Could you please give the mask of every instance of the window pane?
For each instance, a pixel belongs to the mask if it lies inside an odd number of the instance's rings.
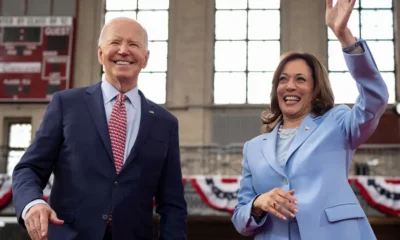
[[[168,9],[169,7],[169,0],[139,0],[139,9]]]
[[[384,80],[387,86],[389,94],[389,98],[388,103],[390,104],[395,103],[395,74],[392,72],[383,72],[385,73],[381,73],[382,77]]]
[[[8,155],[7,164],[7,174],[10,176],[12,176],[13,171],[16,165],[20,160],[25,151],[9,151]]]
[[[394,71],[394,45],[393,41],[368,41],[368,45],[372,53],[377,65],[379,70],[382,71]]]
[[[279,10],[249,10],[249,20],[248,27],[249,29],[248,38],[257,40],[266,39],[280,39],[280,14]]]
[[[168,52],[167,42],[149,42],[149,48],[150,54],[147,67],[141,71],[147,72],[152,71],[167,71],[167,50]]]
[[[361,35],[363,39],[393,39],[393,14],[391,10],[362,10],[361,13],[361,17],[362,31]],[[379,19],[379,21],[376,20]]]
[[[360,27],[359,14],[359,10],[353,10],[353,12],[350,17],[348,24],[348,26],[352,33],[355,37],[360,38]],[[332,39],[336,40],[337,38],[331,30],[332,29],[328,28],[328,39]]]
[[[168,38],[168,11],[139,11],[138,14],[138,20],[146,29],[148,33],[149,40],[167,40]]]
[[[362,0],[361,5],[362,8],[392,8],[392,0]]]
[[[278,65],[280,56],[280,41],[249,41],[248,60],[248,67],[249,71],[274,71]]]
[[[107,0],[106,3],[106,10],[135,10],[137,7],[137,1],[135,0]]]
[[[105,17],[105,23],[107,23],[111,20],[117,17],[128,17],[134,19],[136,19],[136,12],[134,11],[113,11],[109,12],[106,12]]]
[[[8,146],[12,148],[27,148],[29,145],[31,141],[31,134],[32,128],[31,124],[23,124],[17,123],[19,124],[11,124],[9,131],[9,142]]]
[[[246,39],[246,11],[239,10],[237,11],[217,11],[216,14],[216,30],[215,28],[216,39],[220,40],[223,39]]]
[[[249,0],[249,8],[252,9],[279,9],[280,7],[280,0]]]
[[[226,41],[217,41],[215,44],[215,71],[245,71],[246,67],[246,41],[232,41],[234,42]]]
[[[166,73],[147,73],[141,72],[139,76],[138,87],[144,94],[146,97],[156,103],[160,104],[164,104],[166,100]]]
[[[345,72],[347,73],[330,73],[329,75],[331,84],[335,99],[335,104],[354,103],[359,94],[355,80],[352,77],[349,72]]]
[[[248,76],[248,103],[255,104],[270,103],[270,96],[272,88],[272,82],[273,74],[272,72],[264,73],[252,73],[250,72]]]
[[[240,1],[234,0],[215,0],[216,5],[216,9],[246,9],[247,7],[247,1],[243,0],[238,0]]]
[[[246,97],[246,77],[245,73],[215,73],[214,78],[214,103],[219,104],[241,104],[245,103]]]
[[[344,56],[340,42],[336,41],[328,41],[328,61],[329,71],[348,71],[348,69],[344,59]]]

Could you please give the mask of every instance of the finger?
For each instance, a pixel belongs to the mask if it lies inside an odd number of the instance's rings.
[[[293,218],[295,218],[295,215],[291,212],[285,208],[278,202],[278,203],[272,205],[273,208],[277,211],[283,215]]]
[[[355,5],[356,0],[350,0],[350,5],[352,10],[353,9]]]
[[[26,229],[31,239],[34,239],[34,237],[35,236],[31,235],[31,230],[32,232],[31,228],[30,223],[27,219],[25,219],[25,223]]]
[[[48,216],[48,212],[43,212],[42,214],[41,212],[40,218],[40,222],[41,228],[40,233],[42,238],[47,236],[48,228],[49,219]]]
[[[35,226],[33,218],[30,218],[26,223],[28,233],[32,240],[39,240],[39,237],[35,228]]]
[[[282,197],[285,198],[291,202],[295,203],[293,204],[298,204],[298,203],[297,199],[293,197],[290,193],[283,191],[285,190],[279,189],[277,193]]]
[[[40,214],[39,216],[34,218],[34,229],[36,230],[38,239],[41,239],[41,229]]]
[[[267,209],[265,210],[268,212],[274,215],[280,219],[285,220],[286,220],[288,219],[274,208],[273,209],[272,205],[268,205]],[[278,205],[280,204],[277,204],[274,206]]]
[[[30,235],[31,240],[40,240],[39,236],[37,235],[37,231],[34,229],[30,229],[32,230],[28,231],[29,237]]]
[[[332,9],[333,0],[326,0],[326,9],[328,10]]]
[[[55,211],[52,211],[50,216],[50,220],[49,218],[50,222],[51,222],[56,225],[62,225],[64,222],[64,220],[62,220],[58,219],[57,215],[56,215]]]
[[[286,213],[284,213],[285,215],[290,216],[293,218],[296,216],[294,214],[298,212],[298,210],[291,202],[286,199],[281,197],[282,196],[277,196],[275,199],[276,201],[286,209],[289,210],[289,215]]]
[[[292,195],[293,196],[295,192],[295,190],[293,189],[288,192],[288,193]]]

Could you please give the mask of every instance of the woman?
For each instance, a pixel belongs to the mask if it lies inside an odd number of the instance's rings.
[[[365,240],[376,239],[366,216],[348,182],[348,173],[350,162],[356,148],[367,140],[374,131],[387,105],[388,91],[365,41],[355,39],[346,26],[356,0],[339,0],[333,8],[331,0],[327,0],[326,22],[342,44],[346,62],[350,72],[357,83],[360,94],[353,108],[342,106],[334,107],[334,100],[326,70],[316,58],[309,54],[290,53],[283,57],[273,77],[270,114],[262,116],[265,133],[245,143],[243,153],[243,170],[240,190],[238,196],[239,202],[232,218],[235,227],[240,234],[247,236],[255,235],[255,239],[288,240],[298,239],[309,240]]]

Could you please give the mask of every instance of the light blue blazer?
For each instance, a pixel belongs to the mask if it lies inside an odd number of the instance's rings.
[[[301,239],[308,240],[368,240],[376,238],[366,216],[348,182],[349,166],[356,148],[366,141],[377,127],[379,120],[387,105],[388,97],[387,87],[378,70],[372,55],[365,41],[361,40],[365,52],[361,54],[344,54],[347,65],[351,74],[356,81],[360,95],[352,109],[345,105],[336,106],[322,116],[315,117],[311,113],[303,120],[289,150],[287,163],[285,171],[279,166],[276,157],[276,142],[278,129],[281,123],[276,126],[272,132],[260,135],[245,143],[243,151],[243,167],[242,178],[238,198],[238,203],[232,218],[233,223],[237,231],[243,235],[250,236],[255,235],[255,239],[272,240],[288,240],[288,227],[287,223],[268,213],[257,223],[251,215],[251,208],[255,197],[276,188],[280,188],[286,191],[295,188],[299,211],[296,215]]]

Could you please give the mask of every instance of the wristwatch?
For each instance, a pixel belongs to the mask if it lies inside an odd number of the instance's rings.
[[[348,53],[352,52],[354,50],[361,45],[361,44],[358,38],[356,37],[355,36],[356,43],[351,46],[344,48],[342,48],[343,52]]]

